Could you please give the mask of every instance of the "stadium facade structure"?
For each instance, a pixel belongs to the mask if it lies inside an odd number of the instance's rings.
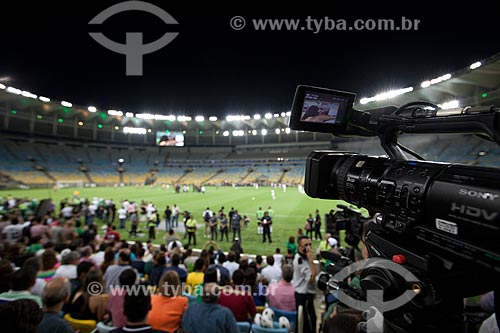
[[[375,154],[383,153],[375,139],[338,139],[326,134],[295,131],[288,129],[289,111],[284,110],[256,115],[238,114],[216,119],[210,115],[155,114],[136,113],[128,110],[110,110],[98,107],[85,107],[44,97],[0,83],[0,182],[4,187],[17,186],[21,181],[31,185],[43,185],[65,180],[69,182],[83,180],[87,183],[111,184],[109,175],[118,173],[118,160],[124,158],[125,183],[142,183],[152,179],[162,183],[222,184],[239,183],[284,183],[295,185],[302,182],[305,158],[312,149],[333,149]],[[500,53],[452,73],[441,73],[436,77],[411,87],[380,93],[372,97],[360,98],[355,107],[364,110],[391,104],[398,105],[419,100],[445,105],[500,105]],[[402,141],[409,147],[422,152],[429,159],[483,165],[500,166],[500,150],[494,145],[469,135],[459,137],[441,136],[423,136]],[[184,132],[185,147],[155,147],[157,132]]]

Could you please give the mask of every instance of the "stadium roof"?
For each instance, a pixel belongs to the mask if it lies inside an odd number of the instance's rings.
[[[248,129],[273,128],[279,128],[284,131],[288,125],[289,111],[284,111],[273,113],[269,112],[257,114],[234,114],[222,118],[210,115],[153,114],[126,112],[118,110],[100,110],[93,106],[83,106],[66,101],[52,100],[44,96],[39,96],[34,92],[26,91],[0,83],[0,107],[4,110],[22,110],[31,111],[37,114],[57,114],[61,120],[78,118],[82,121],[91,120],[107,123],[113,120],[133,132],[135,127],[146,134],[146,128],[151,126],[158,122],[176,123],[181,127],[187,127],[190,122],[210,124],[208,128],[216,128],[233,136],[244,135],[237,131],[244,124]],[[361,97],[354,107],[365,110],[390,104],[399,105],[409,102],[420,100],[432,102],[440,105],[445,108],[470,105],[498,104],[500,97],[500,52],[486,59],[482,59],[452,73],[436,73],[435,77],[409,87],[388,91],[381,91],[378,95],[371,97]]]
[[[500,100],[500,52],[490,57],[473,63],[468,66],[451,73],[437,73],[436,77],[427,80],[409,87],[384,92],[372,97],[365,97],[360,99],[356,107],[360,109],[369,109],[384,106],[388,104],[401,105],[409,102],[418,101],[425,101],[440,104],[446,108],[447,106],[454,107],[472,105],[498,104]]]

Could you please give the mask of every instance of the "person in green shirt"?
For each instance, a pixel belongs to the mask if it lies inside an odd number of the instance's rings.
[[[293,257],[297,252],[297,244],[295,242],[295,237],[290,235],[289,240],[286,245],[287,249],[287,250],[291,250]]]
[[[264,212],[260,206],[256,213],[256,217],[258,221],[261,221],[264,215]]]
[[[35,301],[42,308],[42,302],[41,297],[31,294],[31,290],[35,284],[36,280],[36,276],[37,272],[35,270],[28,268],[22,268],[13,273],[12,277],[12,281],[11,290],[0,294],[0,300],[5,300],[9,301],[21,299],[29,299]]]
[[[272,220],[274,217],[274,209],[271,208],[271,206],[269,206],[267,211],[269,216]]]
[[[43,245],[41,243],[42,237],[40,236],[35,236],[32,240],[31,244],[28,248],[27,252],[30,254],[36,254],[39,250],[43,249]]]

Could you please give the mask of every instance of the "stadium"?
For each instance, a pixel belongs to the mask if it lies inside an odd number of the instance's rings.
[[[279,277],[285,277],[285,266],[295,263],[291,247],[305,234],[310,235],[315,266],[319,273],[328,266],[319,251],[352,248],[344,230],[336,230],[330,217],[341,209],[337,205],[346,205],[359,212],[358,219],[369,218],[368,210],[341,200],[323,200],[309,197],[304,191],[307,156],[314,150],[341,151],[380,156],[386,154],[378,138],[340,137],[325,133],[291,129],[291,107],[265,107],[233,112],[169,108],[153,111],[121,107],[119,101],[98,100],[92,106],[75,99],[29,89],[7,77],[0,77],[0,205],[2,244],[0,311],[2,323],[9,315],[22,316],[23,309],[5,307],[14,299],[9,293],[29,290],[30,299],[40,303],[40,320],[29,328],[9,327],[14,332],[50,332],[45,317],[51,312],[64,313],[57,321],[68,332],[107,332],[113,329],[154,329],[159,331],[196,332],[200,329],[190,321],[187,309],[194,304],[210,304],[209,300],[182,292],[188,303],[175,306],[185,308],[180,314],[151,297],[148,319],[133,321],[123,309],[124,294],[119,302],[111,292],[95,295],[85,289],[93,282],[108,286],[110,278],[101,267],[107,252],[111,259],[107,268],[126,266],[134,269],[140,284],[155,288],[166,282],[171,266],[179,265],[189,274],[202,274],[192,285],[236,285],[239,278],[231,276],[223,284],[217,261],[222,252],[234,264],[235,244],[239,246],[236,263],[246,284],[268,284],[264,267],[271,268],[280,257]],[[376,86],[374,96],[357,96],[352,108],[363,111],[420,101],[436,104],[442,110],[454,110],[468,106],[500,105],[500,52],[443,72],[438,68],[422,82],[419,75],[409,79],[411,84],[387,90]],[[236,320],[238,332],[338,332],[330,329],[338,310],[317,290],[312,308],[318,317],[312,326],[306,304],[298,310],[299,298],[295,297],[293,309],[284,310],[276,300],[255,297],[242,321],[239,300],[225,299]],[[475,134],[436,134],[404,135],[399,140],[405,147],[420,154],[426,160],[494,168],[500,168],[500,146]],[[483,320],[495,321],[491,306],[468,321],[470,332],[486,332],[481,326]],[[71,279],[71,293],[50,305],[51,280],[59,291],[67,287],[58,277]],[[37,285],[16,289],[12,281],[25,278],[31,272],[30,262],[35,265]],[[272,227],[266,241],[263,219],[264,210],[271,217]],[[468,299],[478,308],[486,296],[491,302],[493,292]],[[345,320],[361,321],[360,313],[347,311]],[[223,238],[221,219],[227,215],[229,233]],[[48,226],[47,236],[42,232],[34,237],[33,226]],[[44,259],[50,251],[56,261],[46,268]],[[80,275],[88,261],[101,273],[91,274],[90,266]],[[73,306],[80,295],[86,301],[81,309]],[[58,269],[65,266],[72,266],[70,275]],[[185,282],[176,269],[177,284]],[[121,304],[118,316],[111,304]],[[217,277],[214,281],[206,280],[210,273]],[[356,257],[361,256],[361,250],[355,245]],[[237,227],[233,227],[233,217],[237,215]],[[178,217],[177,223],[172,222],[172,214]],[[280,312],[288,323],[278,318]],[[312,216],[319,224],[307,220]]]

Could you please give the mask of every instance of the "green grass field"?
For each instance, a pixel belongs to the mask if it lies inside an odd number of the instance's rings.
[[[162,214],[167,204],[171,206],[175,203],[183,210],[187,210],[191,212],[199,223],[203,222],[202,213],[207,207],[216,212],[224,205],[226,215],[233,206],[242,215],[248,215],[252,220],[248,227],[241,232],[242,246],[246,253],[266,255],[272,254],[277,247],[282,248],[282,253],[287,254],[285,245],[289,236],[296,236],[298,227],[304,229],[304,224],[308,215],[318,209],[322,217],[322,235],[325,227],[324,214],[335,208],[340,201],[313,199],[304,194],[299,193],[297,188],[288,188],[286,193],[280,189],[276,189],[276,199],[272,200],[270,187],[261,187],[257,189],[251,187],[240,187],[236,189],[229,187],[207,187],[206,194],[189,192],[176,194],[172,189],[153,188],[147,187],[121,187],[117,188],[105,187],[98,187],[94,188],[71,188],[61,189],[57,191],[46,189],[14,190],[0,191],[0,196],[4,197],[10,194],[16,197],[36,198],[40,200],[49,197],[57,203],[64,198],[72,198],[74,191],[79,191],[81,198],[90,198],[97,197],[106,199],[111,198],[117,203],[124,199],[133,200],[139,202],[143,200],[154,202]],[[260,205],[265,211],[270,205],[275,211],[273,222],[272,244],[262,242],[262,235],[257,235],[257,225],[255,214]],[[206,240],[203,236],[204,228],[199,228],[197,232],[197,248],[202,247]],[[230,248],[231,243],[226,241],[218,243],[225,252]],[[156,237],[156,243],[163,241],[164,231],[158,231]],[[147,237],[147,232],[137,239],[145,241]],[[127,239],[128,233],[122,231],[122,238]],[[318,241],[313,241],[313,245],[317,247]],[[140,229],[144,230],[144,225],[140,225]],[[232,235],[230,230],[229,239],[231,240]],[[119,224],[116,217],[115,225]]]

